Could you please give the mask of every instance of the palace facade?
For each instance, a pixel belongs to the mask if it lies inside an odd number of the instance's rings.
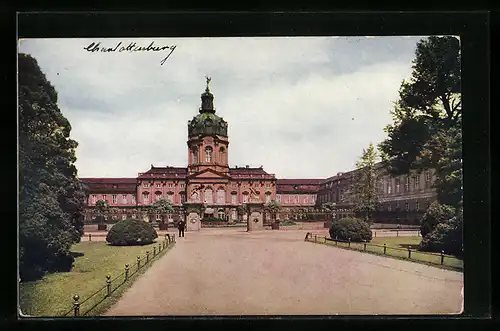
[[[98,200],[106,200],[116,212],[112,217],[116,219],[124,219],[128,217],[139,217],[139,210],[149,207],[156,201],[162,198],[168,199],[179,212],[173,215],[171,221],[189,214],[185,206],[198,206],[198,217],[214,216],[230,221],[235,221],[239,218],[238,207],[245,204],[263,206],[273,200],[281,204],[282,210],[277,218],[284,219],[294,217],[299,210],[304,213],[318,211],[324,202],[336,202],[338,209],[338,217],[352,216],[353,198],[347,194],[354,178],[355,171],[340,173],[329,178],[307,179],[279,179],[273,174],[266,172],[263,167],[229,166],[229,147],[228,124],[223,118],[217,115],[213,103],[214,97],[207,84],[206,90],[201,96],[201,105],[198,115],[188,122],[188,135],[187,144],[188,162],[187,167],[156,167],[151,165],[150,169],[133,178],[79,178],[89,188],[88,207],[85,216],[86,223],[95,218],[95,205]],[[431,170],[405,176],[393,177],[383,174],[383,169],[379,166],[382,176],[379,187],[381,207],[374,217],[381,222],[414,222],[419,219],[429,204],[436,199],[436,193],[432,186],[435,178]],[[151,216],[145,216],[147,221],[154,221]],[[264,212],[264,220],[270,215]],[[160,215],[156,215],[156,220],[160,220]]]

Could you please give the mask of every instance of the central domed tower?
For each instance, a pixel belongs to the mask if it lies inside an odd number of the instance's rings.
[[[189,173],[195,173],[203,170],[209,168],[222,173],[229,173],[228,160],[228,146],[229,144],[227,131],[228,127],[227,122],[217,115],[213,104],[214,97],[209,88],[209,84],[211,79],[207,76],[207,85],[205,91],[201,96],[201,105],[198,115],[188,122],[188,167]]]

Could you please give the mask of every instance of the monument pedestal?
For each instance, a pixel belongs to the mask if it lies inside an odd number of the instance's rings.
[[[189,232],[190,231],[200,231],[201,227],[201,221],[200,223],[202,212],[203,214],[203,204],[199,203],[187,203],[184,205],[186,209],[185,216],[186,214],[186,226],[185,230]]]
[[[263,221],[263,210],[264,204],[261,202],[251,202],[246,205],[249,207],[249,216],[247,220],[247,231],[249,231],[264,230]]]

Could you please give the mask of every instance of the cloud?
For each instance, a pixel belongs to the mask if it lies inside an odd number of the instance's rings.
[[[231,165],[261,165],[279,178],[326,178],[338,172],[352,169],[361,152],[370,142],[377,143],[384,139],[383,127],[392,121],[389,112],[397,98],[400,82],[409,76],[416,43],[421,37],[360,37],[322,38],[225,38],[101,39],[101,44],[111,47],[132,42],[146,46],[152,41],[157,45],[177,45],[175,50],[163,66],[159,63],[168,53],[141,52],[131,53],[91,53],[84,50],[94,39],[51,39],[21,40],[19,51],[32,54],[58,92],[60,108],[72,125],[72,137],[79,142],[77,166],[80,177],[132,177],[148,169],[150,164],[183,166],[187,165],[187,121],[197,114],[205,84],[204,75],[211,76],[217,114],[229,122],[229,158]]]

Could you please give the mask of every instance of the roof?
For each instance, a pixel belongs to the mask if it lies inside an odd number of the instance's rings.
[[[137,179],[135,178],[79,178],[80,181],[87,185],[91,193],[133,193],[136,191]]]
[[[235,167],[229,169],[230,176],[233,178],[254,178],[275,179],[275,175],[267,173],[263,168],[264,167],[256,167],[258,168],[252,167]]]
[[[170,166],[162,167],[155,167],[151,164],[151,169],[144,173],[139,173],[137,179],[164,178],[174,178],[181,179],[186,178],[187,172],[187,167],[174,167]]]
[[[304,193],[316,193],[319,191],[320,185],[325,179],[277,179],[277,187],[276,189],[278,194],[285,193],[297,193],[295,194]]]

